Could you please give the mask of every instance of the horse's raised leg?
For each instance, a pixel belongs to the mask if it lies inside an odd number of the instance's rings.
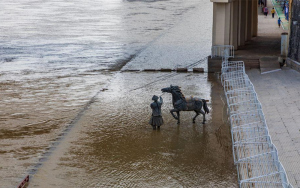
[[[193,123],[195,123],[196,118],[199,114],[199,112],[195,110],[193,110],[197,113],[196,114],[193,119]]]
[[[173,112],[177,112],[178,111],[174,109],[173,109],[171,110],[170,111],[170,112],[175,119],[178,120],[178,116],[177,118]],[[177,114],[178,114],[179,113],[177,113]]]
[[[178,120],[177,123],[178,125],[180,122],[180,115],[178,110],[177,109],[173,109],[171,110],[170,111],[170,112],[175,119]],[[173,113],[176,112],[177,114],[177,116]]]
[[[201,110],[200,109],[200,113],[203,115],[203,123],[204,125],[206,120],[205,117],[205,112]]]

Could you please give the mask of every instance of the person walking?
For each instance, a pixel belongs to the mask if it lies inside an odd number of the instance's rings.
[[[283,0],[281,3],[282,11],[284,11],[285,7],[285,2]]]
[[[153,130],[156,130],[156,126],[159,129],[162,124],[163,126],[163,120],[161,112],[161,107],[163,103],[163,101],[162,97],[159,97],[155,95],[152,98],[152,99],[154,102],[150,104],[150,106],[152,110],[152,115],[150,120],[149,123],[153,128]],[[160,98],[160,101],[157,100]]]
[[[278,21],[278,26],[280,29],[281,22],[282,22],[279,16]]]
[[[274,6],[271,11],[272,14],[272,18],[274,18],[275,11]]]
[[[264,13],[267,18],[268,12],[268,7],[265,7],[264,9]]]

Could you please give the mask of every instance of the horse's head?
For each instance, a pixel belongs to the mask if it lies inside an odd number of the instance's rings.
[[[162,92],[172,93],[172,91],[180,89],[178,86],[174,86],[170,85],[170,87],[164,88],[161,89]]]
[[[167,88],[162,88],[161,91],[164,92],[171,93],[171,87],[165,87]]]
[[[180,87],[178,86],[174,86],[170,85],[172,86],[166,88],[162,88],[161,91],[164,92],[171,93],[172,95],[173,106],[176,102],[176,101],[181,100],[185,101],[185,98],[181,91]]]

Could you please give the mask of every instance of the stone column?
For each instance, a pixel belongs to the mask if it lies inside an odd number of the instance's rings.
[[[239,49],[238,48],[238,40],[239,24],[239,10],[238,12],[239,4],[239,0],[234,0],[231,4],[232,7],[231,8],[232,12],[231,17],[231,41],[231,45],[233,45],[235,50]]]
[[[245,36],[246,22],[246,1],[244,0],[237,0],[239,1],[238,6],[239,14],[238,35],[238,46],[242,46],[245,45],[245,40],[246,40]]]
[[[258,32],[258,0],[252,0],[252,37],[256,37]]]
[[[287,58],[288,50],[288,34],[287,32],[283,32],[281,35],[281,56],[285,58],[286,56]]]
[[[211,0],[213,3],[213,24],[212,45],[226,45],[230,44],[231,30],[231,4],[229,1],[225,0]]]
[[[252,36],[252,0],[247,0],[246,3],[246,7],[247,11],[245,12],[247,12],[246,15],[247,13],[246,18],[246,41],[247,41],[251,40]]]

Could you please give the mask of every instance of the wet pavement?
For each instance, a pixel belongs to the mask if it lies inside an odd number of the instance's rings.
[[[211,30],[211,3],[196,0],[152,1],[123,1],[115,0],[58,2],[54,1],[31,1],[25,0],[21,2],[6,2],[0,3],[3,8],[0,17],[3,21],[0,27],[2,34],[0,38],[0,95],[1,99],[0,108],[0,174],[1,180],[0,187],[15,187],[27,174],[31,174],[30,187],[203,187],[237,187],[237,174],[233,164],[229,124],[226,123],[226,108],[222,100],[222,88],[216,75],[207,74],[147,72],[119,72],[124,65],[133,66],[142,64],[141,68],[149,66],[150,61],[156,67],[176,67],[198,62],[209,54]],[[148,123],[150,116],[150,105],[153,94],[161,94],[160,89],[171,84],[179,84],[186,96],[192,95],[201,97],[210,101],[209,107],[211,112],[207,117],[207,124],[202,124],[202,117],[198,116],[195,124],[192,123],[193,112],[182,112],[180,126],[170,113],[171,101],[170,95],[164,94],[163,116],[166,124],[158,131],[153,131]],[[207,15],[200,15],[202,10]]]
[[[53,75],[51,76],[45,74],[42,78],[38,75],[35,79],[32,75],[20,75],[18,80],[8,81],[2,81],[0,85],[1,88],[0,95],[2,99],[0,106],[0,120],[1,124],[0,139],[1,139],[0,160],[1,187],[9,187],[16,186],[22,176],[25,176],[34,165],[39,162],[39,158],[45,151],[51,141],[55,141],[58,136],[93,96],[101,87],[105,87],[106,83],[111,77],[111,73],[99,75],[90,74],[82,75],[72,75],[61,77]]]
[[[212,42],[211,43],[212,34],[211,30],[212,16],[204,16],[211,14],[212,7],[212,3],[207,1],[208,2],[203,2],[202,6],[197,6],[191,11],[185,14],[182,19],[177,25],[173,27],[153,41],[142,51],[121,69],[124,70],[134,70],[155,69],[159,69],[163,68],[172,69],[187,67],[188,65],[195,64],[193,67],[198,68],[204,68],[206,72],[207,61],[203,61],[210,55]]]
[[[222,101],[222,88],[219,84],[216,75],[200,74],[194,74],[146,73],[141,72],[137,73],[118,73],[106,91],[100,93],[84,114],[62,141],[37,171],[30,183],[30,187],[40,187],[45,184],[54,187],[169,187],[237,187],[236,169],[233,163],[230,132],[229,124],[227,124],[226,107]],[[148,123],[151,113],[150,103],[153,94],[161,95],[160,88],[167,87],[172,83],[180,85],[182,90],[186,96],[192,95],[201,97],[210,101],[209,107],[212,111],[207,117],[207,123],[202,125],[202,116],[198,116],[195,124],[191,123],[195,112],[181,112],[181,124],[177,126],[177,122],[168,111],[172,108],[170,94],[163,94],[164,102],[162,112],[165,124],[158,130],[154,131]],[[143,84],[153,78],[158,81],[143,88]]]

